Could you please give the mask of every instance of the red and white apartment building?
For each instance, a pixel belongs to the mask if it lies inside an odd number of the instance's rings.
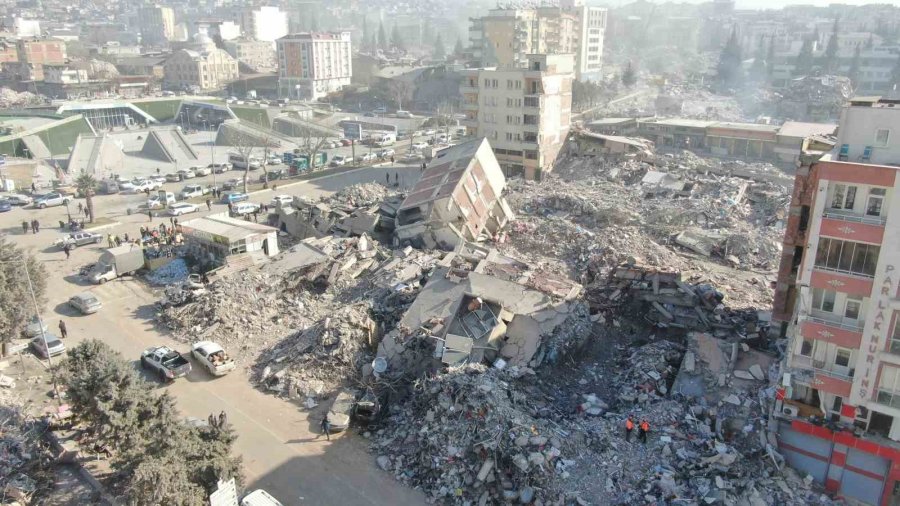
[[[900,99],[861,97],[852,100],[842,111],[836,142],[833,146],[808,138],[797,170],[775,295],[773,317],[788,340],[783,378],[776,397],[779,448],[789,464],[838,495],[870,505],[900,505],[900,300],[900,199]],[[815,151],[816,144],[828,149]]]

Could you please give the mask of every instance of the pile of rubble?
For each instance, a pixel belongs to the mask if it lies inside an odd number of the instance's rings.
[[[396,194],[396,192],[381,184],[377,183],[363,183],[349,186],[322,201],[334,203],[341,203],[359,207],[369,206],[381,202],[390,196]]]
[[[40,439],[44,428],[38,424],[28,424],[22,411],[23,403],[16,395],[4,389],[0,389],[0,455],[0,488],[3,492],[3,504],[41,504],[41,497],[49,492],[53,484],[52,463],[44,448],[45,443]]]

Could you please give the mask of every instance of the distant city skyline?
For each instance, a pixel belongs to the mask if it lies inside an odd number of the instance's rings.
[[[900,0],[882,0],[878,1],[868,0],[803,0],[799,1],[783,0],[736,0],[736,8],[741,9],[779,9],[789,5],[811,5],[819,7],[826,7],[832,4],[843,4],[857,6],[872,4],[886,4],[900,6]],[[653,3],[666,3],[670,1],[676,3],[688,3],[693,4],[706,3],[712,0],[647,0]],[[614,0],[595,4],[605,4],[614,7],[628,4],[633,2],[633,0]],[[594,5],[596,2],[587,2]]]

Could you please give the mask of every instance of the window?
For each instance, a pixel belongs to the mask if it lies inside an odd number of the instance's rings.
[[[851,355],[851,350],[843,348],[838,348],[835,357],[835,365],[843,367],[849,367]]]
[[[859,318],[861,307],[861,300],[856,297],[849,294],[845,304],[844,317],[854,320],[858,320]]]
[[[887,364],[883,364],[877,390],[876,402],[885,405],[897,408],[900,408],[900,368],[895,367]]]
[[[875,146],[880,147],[887,147],[889,142],[890,134],[890,129],[877,129],[875,139]]]
[[[894,324],[893,331],[890,336],[890,343],[889,352],[892,354],[900,355],[900,312],[894,310],[893,316]]]
[[[813,340],[807,339],[803,339],[801,346],[800,353],[801,356],[811,357],[813,350],[813,344],[814,344]]]
[[[829,313],[834,311],[835,298],[836,292],[813,287],[813,309],[824,311]]]
[[[886,189],[874,188],[869,191],[866,207],[866,215],[871,216],[880,216],[882,211],[883,201],[886,195]]]
[[[814,265],[819,268],[872,277],[874,276],[880,250],[879,246],[865,244],[828,238],[821,238],[816,253]]]
[[[855,197],[857,189],[855,186],[850,186],[841,184],[837,184],[835,187],[834,194],[832,200],[831,207],[834,209],[853,209],[855,202]]]
[[[511,80],[507,80],[507,89],[513,89],[513,81]]]

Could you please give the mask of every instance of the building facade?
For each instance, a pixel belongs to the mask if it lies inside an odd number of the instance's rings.
[[[269,72],[273,71],[277,68],[275,54],[275,48],[271,42],[252,40],[240,38],[237,39],[225,41],[224,45],[227,52],[240,63],[245,65],[256,72]]]
[[[785,420],[779,429],[780,451],[791,465],[812,475],[829,490],[868,504],[893,504],[900,477],[900,288],[900,205],[897,200],[900,183],[896,163],[900,161],[900,142],[891,138],[891,132],[900,129],[899,101],[868,99],[847,105],[839,126],[838,143],[829,153],[804,151],[796,176],[776,287],[773,317],[789,340],[775,413]],[[827,428],[807,423],[810,416],[829,421]],[[868,158],[860,158],[868,150]]]
[[[140,9],[139,26],[141,34],[141,39],[144,44],[159,45],[163,45],[175,38],[175,20],[174,11],[171,7],[161,6],[153,6]]]
[[[350,84],[352,73],[350,32],[328,33],[308,33],[290,34],[277,40],[277,55],[279,79],[279,96],[287,98],[314,100],[323,97]]]
[[[492,9],[487,16],[470,19],[469,39],[473,57],[481,67],[522,68],[528,66],[528,54],[575,54],[575,71],[577,79],[596,79],[601,77],[603,43],[607,22],[607,9],[585,6],[582,0],[566,0],[556,7],[516,8],[502,8]]]
[[[464,81],[460,89],[463,96],[463,107],[466,117],[464,121],[468,135],[488,138],[506,175],[522,175],[529,179],[539,179],[542,172],[551,170],[569,131],[571,116],[572,86],[574,78],[574,54],[555,54],[551,55],[529,55],[528,70],[471,69],[463,72]]]
[[[257,9],[245,11],[241,17],[241,29],[244,35],[259,41],[273,42],[284,36],[288,35],[288,14],[277,7],[271,6],[262,6]]]
[[[238,78],[238,62],[225,51],[214,47],[207,47],[204,51],[181,50],[174,53],[164,64],[164,86],[169,89],[200,91],[221,89]]]
[[[18,62],[36,65],[60,65],[66,63],[67,58],[66,45],[64,41],[49,39],[22,39],[17,42]]]

